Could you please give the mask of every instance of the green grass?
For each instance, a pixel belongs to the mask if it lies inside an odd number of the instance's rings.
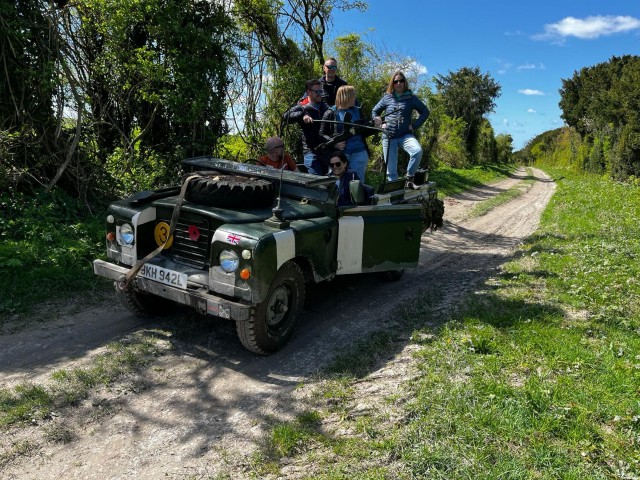
[[[103,240],[104,230],[103,215],[90,215],[74,200],[61,193],[55,191],[48,194],[41,193],[35,196],[28,196],[18,193],[0,195],[0,292],[0,330],[9,326],[9,318],[18,314],[28,314],[36,304],[49,300],[59,300],[79,292],[89,292],[104,288],[105,282],[92,274],[92,259],[104,256],[105,244]]]
[[[98,387],[109,387],[129,374],[134,373],[152,360],[159,350],[155,337],[141,334],[132,336],[128,339],[107,345],[107,351],[95,357],[89,367],[59,370],[52,373],[49,385],[19,384],[11,388],[0,388],[0,429],[12,426],[31,424],[50,419],[54,411],[75,406]],[[67,438],[65,431],[53,429],[47,432],[49,436],[63,439]],[[129,385],[130,390],[142,389],[143,385]]]
[[[307,478],[328,479],[499,479],[640,479],[640,221],[640,189],[591,176],[550,171],[558,180],[558,189],[543,216],[540,228],[496,277],[465,299],[442,328],[425,327],[433,318],[437,291],[402,308],[394,317],[401,319],[399,330],[379,332],[347,351],[320,377],[312,405],[320,418],[339,415],[339,430],[320,423],[296,438],[295,449],[287,450],[288,463],[309,467]],[[363,415],[354,415],[354,407],[362,400],[356,386],[396,348],[403,335],[411,333],[418,375]],[[391,407],[397,420],[391,421],[384,407]],[[278,459],[271,457],[271,472]]]

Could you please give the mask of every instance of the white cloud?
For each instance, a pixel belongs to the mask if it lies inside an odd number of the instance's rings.
[[[601,36],[605,36],[640,29],[640,19],[629,16],[590,16],[583,19],[572,17],[567,17],[556,23],[544,25],[544,33],[532,36],[536,40],[552,40],[561,41],[568,37],[575,37],[581,39],[595,39]]]
[[[519,93],[530,96],[531,95],[544,96],[544,92],[538,90],[532,89],[522,89],[518,90],[518,94]]]
[[[536,68],[536,65],[532,64],[525,64],[517,67],[517,70],[531,70]]]
[[[527,111],[527,113],[537,113],[535,109],[529,108]]]
[[[504,118],[503,121],[503,125],[505,126],[509,126],[510,124],[508,119],[506,118]]]

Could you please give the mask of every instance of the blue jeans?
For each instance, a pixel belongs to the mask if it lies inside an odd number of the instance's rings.
[[[407,134],[401,137],[389,139],[383,136],[382,144],[384,156],[387,162],[387,179],[390,181],[398,179],[397,169],[398,153],[398,148],[402,148],[410,156],[406,174],[408,176],[414,176],[420,165],[422,154],[422,149],[418,141],[413,134]]]
[[[349,162],[348,168],[356,173],[361,181],[365,184],[365,175],[366,169],[368,165],[369,158],[368,154],[366,150],[361,151],[352,153],[345,153],[346,157],[348,158]]]
[[[328,175],[328,167],[325,163],[320,157],[320,156],[313,152],[308,151],[304,153],[303,157],[304,159],[304,165],[307,167],[308,173],[318,175]]]

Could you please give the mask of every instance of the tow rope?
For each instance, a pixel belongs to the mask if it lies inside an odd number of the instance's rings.
[[[125,290],[131,281],[137,274],[144,264],[160,253],[164,248],[167,242],[171,239],[176,227],[178,218],[187,188],[190,181],[201,176],[198,174],[194,174],[185,179],[181,187],[180,192],[173,211],[170,224],[169,233],[163,243],[139,261],[125,274],[120,277],[116,282],[116,289]]]

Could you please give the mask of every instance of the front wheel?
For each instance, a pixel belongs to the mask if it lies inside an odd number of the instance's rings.
[[[305,294],[304,279],[302,272],[297,264],[291,261],[284,264],[275,275],[264,301],[257,305],[253,314],[248,320],[236,320],[236,327],[238,336],[242,344],[250,351],[260,354],[266,354],[274,352],[281,348],[291,337],[303,307]]]
[[[130,311],[137,316],[145,318],[159,316],[166,314],[174,307],[173,303],[161,297],[137,291],[133,289],[131,285],[124,286],[124,283],[116,282],[115,284],[116,294],[121,304]]]

